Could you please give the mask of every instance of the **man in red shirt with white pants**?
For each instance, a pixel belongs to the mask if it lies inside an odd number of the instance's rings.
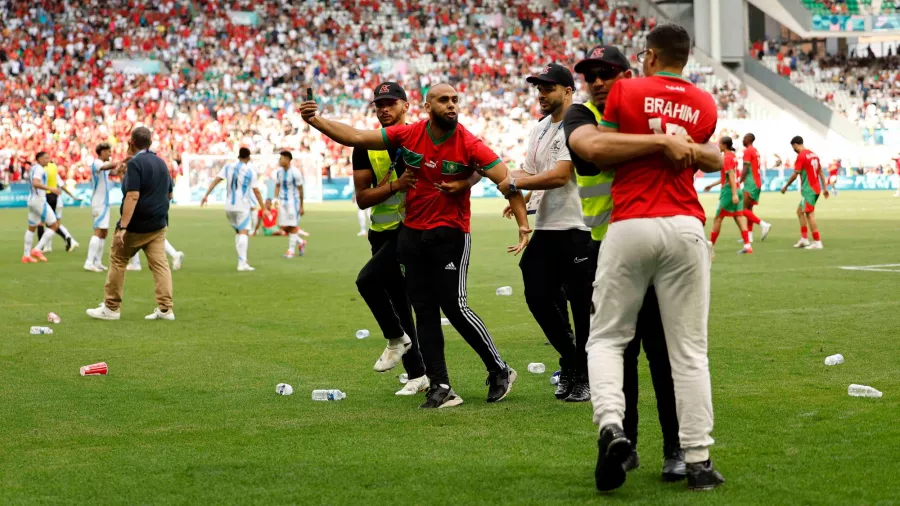
[[[516,372],[502,360],[484,323],[468,306],[466,291],[467,272],[471,250],[469,190],[456,194],[450,192],[451,182],[467,179],[477,170],[499,185],[507,176],[507,166],[492,150],[458,123],[459,95],[451,85],[440,84],[429,89],[424,108],[430,119],[409,125],[396,125],[378,130],[359,130],[318,116],[316,103],[309,100],[300,106],[301,116],[313,127],[340,144],[373,150],[397,151],[407,170],[413,171],[418,182],[407,191],[404,227],[398,240],[398,256],[405,271],[408,294],[416,314],[416,328],[430,386],[424,408],[445,408],[459,405],[463,400],[451,389],[444,353],[444,341],[440,323],[441,310],[455,328],[479,355],[488,370],[488,402],[497,402],[505,398],[516,378]],[[508,195],[519,229],[519,243],[507,249],[517,254],[527,246],[529,230],[524,200],[519,192]]]
[[[633,449],[622,428],[625,406],[623,391],[623,351],[634,336],[637,317],[649,284],[655,285],[672,368],[681,444],[685,451],[689,489],[711,489],[725,482],[709,460],[713,419],[707,352],[707,330],[710,289],[710,252],[704,233],[705,214],[693,185],[695,171],[716,172],[722,168],[721,155],[714,144],[707,144],[717,125],[717,105],[711,96],[680,77],[691,50],[690,36],[682,27],[662,24],[647,36],[647,49],[640,57],[646,78],[620,80],[611,88],[599,130],[579,129],[569,140],[571,150],[597,164],[614,166],[616,172],[612,186],[613,210],[609,229],[601,247],[596,274],[590,339],[587,345],[595,424],[600,425],[599,452],[595,478],[599,490],[612,490],[626,481],[622,464]]]

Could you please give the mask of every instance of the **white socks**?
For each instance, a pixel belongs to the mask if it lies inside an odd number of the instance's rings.
[[[130,260],[129,264],[137,267],[141,267],[141,263],[139,255],[139,253],[135,253],[135,254]]]
[[[102,259],[104,255],[106,238],[99,238],[99,246],[96,252],[95,261],[96,265],[102,265]]]
[[[89,242],[88,249],[87,258],[85,264],[87,266],[96,264],[99,260],[99,256],[101,249],[101,239],[95,235],[92,235]]]
[[[31,251],[33,246],[33,243],[35,232],[30,230],[26,230],[24,238],[24,252],[23,256],[27,257],[31,255]]]
[[[367,211],[360,209],[357,211],[357,215],[361,233],[367,231],[368,219]]]
[[[289,236],[289,253],[296,253],[299,242],[300,241],[298,233],[291,233]]]
[[[165,248],[166,254],[170,256],[171,257],[175,257],[177,253],[177,251],[171,244],[167,239],[165,242]]]
[[[63,234],[67,240],[72,238],[71,234],[68,231],[64,226],[60,224],[58,228]]]
[[[36,248],[41,250],[52,241],[52,238],[55,233],[55,231],[48,227],[45,227],[44,232],[40,239]]]
[[[236,248],[238,256],[239,263],[243,264],[247,263],[247,258],[249,239],[248,235],[241,234],[236,235]]]

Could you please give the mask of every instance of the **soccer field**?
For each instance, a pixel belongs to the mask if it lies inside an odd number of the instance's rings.
[[[623,502],[650,504],[900,504],[900,306],[896,298],[900,278],[900,202],[888,192],[846,192],[820,203],[818,212],[824,251],[797,250],[796,195],[764,194],[757,214],[775,224],[771,234],[750,256],[738,256],[737,227],[726,221],[713,263],[710,356],[715,414],[713,460],[728,482],[715,492],[689,496],[685,483],[660,483],[661,439],[646,361],[641,357],[640,466],[621,489],[605,496],[594,489],[596,437],[589,404],[567,404],[554,399],[549,379],[556,357],[526,307],[517,259],[504,252],[515,240],[515,225],[499,217],[503,200],[474,200],[472,260],[467,291],[471,307],[484,319],[505,359],[520,373],[510,396],[500,404],[486,405],[485,371],[477,356],[452,329],[445,327],[450,376],[465,404],[449,410],[417,410],[424,397],[396,398],[400,369],[379,375],[371,368],[386,344],[353,281],[370,254],[367,241],[359,236],[351,203],[309,205],[302,225],[311,235],[305,257],[285,261],[286,238],[251,237],[249,259],[256,272],[237,272],[233,235],[221,209],[173,208],[169,238],[186,256],[183,270],[174,273],[176,322],[142,320],[155,307],[150,270],[128,273],[121,322],[92,321],[83,312],[101,302],[105,275],[81,271],[90,232],[90,210],[66,208],[64,221],[83,247],[68,255],[57,237],[48,264],[20,265],[26,209],[0,210],[0,302],[3,306],[0,395],[0,503],[247,504],[569,504]],[[339,388],[349,395],[341,402],[313,402],[309,394],[315,388]],[[884,392],[882,399],[852,398],[846,394],[850,383],[868,384]],[[30,325],[44,325],[49,311],[62,315],[53,335],[29,335]],[[107,377],[79,377],[79,366],[101,361],[110,364]],[[825,356],[841,352],[847,363],[834,367],[823,366]],[[291,383],[296,394],[283,397],[274,393],[277,382]],[[546,362],[548,374],[528,374],[528,362]],[[496,297],[496,287],[512,285],[513,297]],[[709,215],[714,212],[715,196],[702,196]],[[879,271],[839,268],[890,264]],[[356,329],[371,329],[372,337],[356,340]]]

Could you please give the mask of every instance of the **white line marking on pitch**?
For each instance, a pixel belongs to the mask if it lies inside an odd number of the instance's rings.
[[[875,272],[887,272],[900,273],[900,264],[878,264],[880,265],[858,266],[840,266],[841,269],[846,270],[862,271]]]

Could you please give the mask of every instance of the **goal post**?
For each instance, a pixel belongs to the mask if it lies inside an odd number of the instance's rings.
[[[179,205],[199,205],[209,185],[224,166],[237,160],[234,155],[182,154],[182,174],[175,184],[174,201]],[[275,174],[280,156],[277,154],[253,155],[250,162],[258,171],[258,187],[263,198],[274,198]],[[322,171],[302,157],[295,157],[292,161],[292,166],[300,170],[304,178],[304,200],[308,202],[323,202]],[[220,183],[210,196],[209,203],[216,204],[223,204],[225,200],[226,185]]]

